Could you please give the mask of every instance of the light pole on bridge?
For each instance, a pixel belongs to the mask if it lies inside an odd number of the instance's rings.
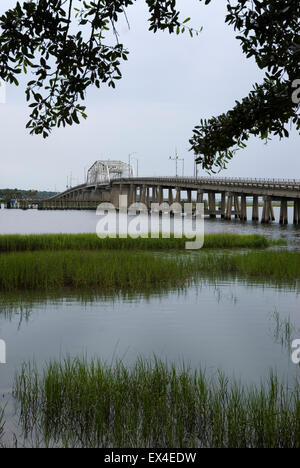
[[[182,169],[182,176],[184,176],[184,158],[179,158],[177,151],[177,148],[175,151],[175,157],[169,156],[169,160],[175,161],[176,165],[176,177],[178,177],[178,161],[182,161],[183,164]]]
[[[137,163],[137,177],[138,175],[138,162],[137,158],[133,157],[134,154],[137,154],[137,152],[133,152],[128,155],[129,171],[129,176],[130,178],[132,174],[131,167],[131,159],[135,159],[135,160]]]

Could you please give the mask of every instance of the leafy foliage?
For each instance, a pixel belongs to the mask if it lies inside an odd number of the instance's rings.
[[[237,38],[241,43],[242,49],[247,58],[254,57],[258,66],[267,71],[262,84],[255,84],[253,89],[241,102],[237,102],[234,108],[226,113],[208,120],[201,120],[200,125],[195,127],[193,136],[190,141],[192,148],[197,156],[197,160],[204,168],[215,172],[225,167],[228,162],[239,148],[244,148],[250,135],[259,136],[263,139],[268,139],[271,133],[280,137],[289,137],[289,132],[286,124],[292,122],[300,131],[300,118],[298,112],[298,104],[292,100],[295,80],[300,77],[299,67],[300,49],[300,4],[298,0],[251,1],[247,0],[239,0],[233,5],[228,0],[227,7],[228,13],[225,21],[238,32]],[[212,0],[205,0],[206,5]]]
[[[16,7],[7,11],[0,19],[1,34],[0,39],[0,77],[6,81],[18,85],[18,75],[23,72],[33,74],[33,78],[27,83],[26,96],[32,112],[27,126],[32,134],[41,134],[46,138],[54,126],[79,124],[79,117],[87,118],[83,104],[88,86],[95,85],[98,89],[102,83],[114,88],[121,77],[120,64],[127,60],[128,52],[119,41],[116,25],[121,14],[126,16],[125,9],[134,4],[136,0],[99,0],[95,1],[73,0],[38,0],[24,2],[22,6],[18,1]],[[167,30],[171,33],[177,32],[181,25],[175,0],[146,0],[150,13],[150,31]],[[114,45],[105,43],[108,35],[114,39]],[[183,30],[188,19],[183,22]]]
[[[81,118],[86,118],[84,102],[87,88],[92,85],[99,87],[105,84],[113,88],[122,76],[120,68],[122,63],[128,59],[128,52],[120,42],[116,26],[122,14],[127,20],[126,11],[136,0],[36,0],[19,3],[0,17],[0,77],[6,81],[18,85],[18,74],[30,72],[33,76],[27,85],[26,94],[31,112],[27,126],[32,134],[41,134],[46,138],[54,127],[79,124]],[[295,83],[300,83],[299,61],[300,53],[300,0],[227,0],[227,15],[224,21],[235,29],[243,51],[247,58],[254,58],[258,66],[266,72],[263,82],[255,85],[248,95],[226,113],[208,120],[203,120],[195,128],[190,143],[199,164],[213,172],[223,169],[239,148],[244,148],[251,134],[268,140],[271,133],[281,138],[290,136],[286,124],[293,123],[300,131],[300,120],[297,100],[292,99]],[[181,20],[179,11],[176,6],[176,0],[145,0],[150,13],[149,29],[155,33],[160,30],[178,34],[187,31],[193,36],[197,31],[187,25],[191,18]],[[212,0],[199,0],[208,5]]]
[[[24,199],[31,199],[35,200],[46,199],[52,196],[56,195],[56,192],[45,191],[29,190],[25,190],[14,188],[16,189],[0,189],[0,200],[4,200],[7,201],[15,199],[21,200]]]

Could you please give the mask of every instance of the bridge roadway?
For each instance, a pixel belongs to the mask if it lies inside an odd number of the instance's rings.
[[[95,209],[102,202],[109,202],[114,204],[115,208],[119,209],[119,195],[127,195],[129,205],[135,202],[142,202],[151,210],[151,203],[175,203],[192,202],[205,203],[205,213],[214,219],[217,215],[230,221],[233,216],[243,221],[247,221],[247,203],[252,204],[252,221],[259,221],[259,202],[263,199],[262,223],[269,223],[275,220],[273,205],[274,201],[280,203],[280,224],[288,224],[288,203],[293,202],[294,214],[293,220],[295,224],[300,224],[300,180],[254,179],[201,177],[203,178],[179,177],[132,177],[130,178],[113,179],[109,182],[96,185],[83,184],[69,189],[47,200],[38,202],[39,209]],[[215,198],[218,194],[219,201]]]

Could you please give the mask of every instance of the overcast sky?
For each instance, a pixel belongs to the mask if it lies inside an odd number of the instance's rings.
[[[72,171],[73,185],[83,181],[85,169],[98,159],[115,159],[128,161],[128,154],[134,152],[139,161],[140,175],[175,175],[175,163],[168,159],[178,149],[179,156],[185,159],[185,175],[193,175],[193,153],[189,151],[189,139],[192,135],[192,130],[201,118],[209,118],[231,109],[236,99],[240,99],[248,94],[254,82],[260,82],[263,75],[253,60],[246,60],[231,28],[224,24],[226,0],[218,0],[207,7],[196,0],[178,0],[183,17],[192,16],[191,24],[196,28],[203,25],[204,29],[198,38],[191,39],[188,34],[178,36],[165,33],[154,34],[148,31],[148,14],[143,0],[137,0],[137,4],[127,10],[131,28],[120,25],[120,39],[130,51],[129,61],[122,66],[123,77],[115,91],[110,88],[90,89],[86,100],[88,119],[79,126],[54,130],[49,139],[45,140],[38,136],[30,136],[25,128],[29,112],[25,102],[24,81],[19,87],[7,86],[6,104],[0,104],[1,157],[0,162],[0,187],[63,190]],[[299,137],[294,130],[289,138],[281,141],[276,138],[266,146],[262,141],[252,138],[246,150],[239,152],[222,176],[247,177],[300,178]],[[15,5],[16,0],[1,0],[0,13]]]

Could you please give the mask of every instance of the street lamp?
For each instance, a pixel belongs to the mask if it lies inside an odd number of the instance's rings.
[[[170,156],[169,159],[170,160],[171,160],[175,161],[176,165],[176,177],[178,177],[178,161],[182,161],[183,165],[182,174],[184,177],[184,158],[179,158],[177,154],[177,152],[175,157]]]
[[[173,156],[169,156],[169,160],[175,161],[176,165],[176,178],[178,176],[177,172],[177,168],[178,156],[172,157]]]
[[[129,167],[129,178],[132,175],[131,170],[131,159],[135,159],[137,162],[137,159],[132,156],[135,154],[137,154],[137,152],[133,152],[128,155]]]
[[[197,159],[195,155],[194,164],[194,176],[197,180],[198,176],[198,168]]]
[[[132,159],[136,162],[137,172],[136,170],[136,175],[138,178],[139,168],[139,161],[136,157],[132,157]]]

